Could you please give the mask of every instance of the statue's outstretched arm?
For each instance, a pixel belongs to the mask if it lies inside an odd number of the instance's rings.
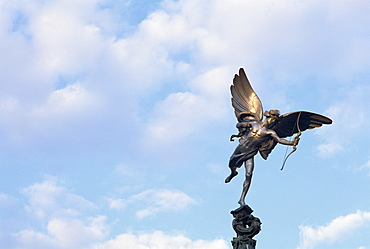
[[[297,145],[299,141],[299,137],[296,137],[292,140],[294,141],[291,141],[281,138],[277,135],[275,131],[271,130],[268,131],[268,132],[274,140],[281,144],[295,146]]]

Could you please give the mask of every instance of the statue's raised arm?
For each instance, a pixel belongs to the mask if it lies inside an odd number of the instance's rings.
[[[244,164],[246,169],[245,179],[242,194],[238,203],[245,206],[245,198],[250,186],[254,167],[254,156],[259,152],[265,160],[278,143],[294,146],[293,153],[297,145],[302,131],[315,128],[320,127],[324,124],[331,124],[332,120],[322,115],[305,111],[292,112],[281,116],[278,110],[272,110],[263,112],[262,104],[259,98],[253,89],[242,67],[239,71],[239,75],[235,75],[231,89],[231,101],[238,122],[236,126],[239,131],[237,135],[232,135],[230,139],[232,142],[234,137],[239,137],[239,144],[230,158],[229,165],[231,172],[229,176],[225,179],[226,183],[230,182],[232,178],[238,174],[237,169]],[[293,141],[289,141],[284,138],[294,135],[298,134]],[[263,115],[267,118],[262,122]]]

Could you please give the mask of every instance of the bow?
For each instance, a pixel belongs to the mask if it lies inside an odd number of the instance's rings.
[[[296,140],[300,138],[298,137],[300,137],[302,133],[299,126],[299,121],[301,113],[302,112],[299,112],[296,122],[296,127],[297,125],[298,132],[295,138],[293,139]],[[297,149],[296,143],[295,145],[294,143],[292,151],[286,156],[283,162],[283,164],[280,170],[283,170],[284,167],[286,162],[290,155],[294,153]],[[294,126],[293,129],[294,131]]]

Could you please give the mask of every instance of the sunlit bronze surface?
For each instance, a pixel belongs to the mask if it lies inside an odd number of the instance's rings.
[[[231,88],[232,102],[238,122],[236,126],[239,132],[237,135],[233,135],[229,138],[232,142],[235,137],[239,138],[239,144],[230,158],[229,165],[231,172],[229,176],[225,179],[226,183],[230,182],[232,178],[238,174],[237,169],[244,165],[246,170],[242,193],[238,202],[241,206],[245,205],[245,198],[250,187],[254,168],[254,157],[258,152],[265,160],[278,143],[293,146],[293,150],[286,158],[290,156],[291,153],[295,151],[302,131],[315,128],[320,127],[324,124],[331,124],[333,120],[322,115],[305,111],[299,111],[281,115],[278,110],[272,110],[263,112],[262,103],[253,89],[242,67],[239,71],[239,75],[235,75]],[[297,134],[291,142],[283,138],[294,135]],[[264,115],[266,120],[262,120]],[[284,166],[286,159],[283,164]]]

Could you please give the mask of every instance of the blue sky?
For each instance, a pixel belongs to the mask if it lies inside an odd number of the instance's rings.
[[[258,249],[370,249],[370,150],[369,146],[370,38],[370,5],[366,0],[342,1],[290,1],[280,0],[250,1],[192,0],[182,1],[16,0],[0,2],[0,243],[3,248],[42,249],[114,249],[118,248],[147,249],[229,249],[233,235],[230,211],[236,208],[242,185],[244,169],[229,185],[223,182],[229,172],[227,162],[238,142],[229,142],[230,135],[236,133],[236,119],[231,106],[229,89],[233,77],[240,67],[244,68],[265,109],[279,109],[282,113],[305,110],[327,115],[335,121],[332,125],[304,132],[297,150],[288,160],[284,171],[280,171],[286,147],[279,145],[266,161],[257,156],[253,182],[246,201],[262,221],[262,232],[256,236]]]

